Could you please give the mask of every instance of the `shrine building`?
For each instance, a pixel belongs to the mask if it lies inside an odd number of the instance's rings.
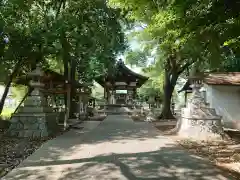
[[[110,105],[133,105],[133,101],[136,97],[136,92],[138,87],[139,89],[148,79],[149,78],[134,72],[127,67],[122,60],[119,60],[114,67],[113,72],[111,73],[109,72],[96,78],[95,77],[95,81],[99,83],[104,89],[104,98],[106,99],[106,103]]]

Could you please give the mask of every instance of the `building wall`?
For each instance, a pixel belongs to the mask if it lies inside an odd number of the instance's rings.
[[[217,113],[222,116],[222,120],[224,124],[224,127],[229,128],[239,129],[240,131],[240,86],[231,86],[211,85],[206,85],[206,102],[209,103],[210,107],[215,108]]]

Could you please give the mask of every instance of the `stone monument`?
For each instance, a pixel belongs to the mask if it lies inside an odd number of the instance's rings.
[[[193,90],[193,93],[191,98],[187,103],[187,104],[186,108],[183,108],[181,114],[181,118],[178,123],[178,134],[181,136],[198,140],[202,140],[221,139],[223,134],[223,130],[221,122],[221,116],[217,116],[215,109],[208,107],[208,106],[205,102],[204,98],[201,96],[200,89],[202,87],[204,75],[200,72],[196,72],[194,75],[189,78],[191,82],[191,86]]]
[[[11,120],[11,124],[9,128],[5,134],[11,136],[24,137],[37,138],[46,137],[53,134],[59,130],[59,127],[57,121],[58,114],[48,105],[45,97],[41,90],[45,85],[39,80],[45,75],[38,64],[36,69],[27,75],[32,79],[30,82],[30,86],[34,88],[32,92],[26,99],[24,102],[24,106],[20,108],[18,112],[12,116]]]
[[[90,109],[88,108],[88,104],[90,97],[91,93],[91,89],[89,88],[87,83],[83,84],[80,80],[81,85],[77,88],[77,93],[79,97],[79,101],[78,105],[79,109],[78,114],[79,112],[79,119],[84,120],[86,120],[88,117],[88,113]]]

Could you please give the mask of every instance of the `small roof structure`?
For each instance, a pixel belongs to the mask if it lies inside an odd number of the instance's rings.
[[[112,74],[108,73],[100,76],[96,78],[95,77],[95,81],[99,83],[100,85],[104,87],[105,86],[105,82],[124,82],[128,83],[132,82],[136,82],[136,87],[141,87],[149,78],[147,77],[134,72],[127,67],[122,60],[119,60],[114,67],[113,72]]]
[[[204,79],[204,83],[211,85],[228,85],[239,86],[240,84],[240,72],[227,72],[225,73],[209,73]]]
[[[40,82],[41,81],[45,84],[49,84],[51,82],[56,85],[63,85],[67,83],[67,82],[76,88],[88,88],[88,84],[84,83],[76,82],[70,82],[61,74],[49,69],[45,69],[44,71],[43,69],[43,77],[40,78]],[[18,84],[24,85],[28,85],[31,78],[29,75],[24,75],[15,80],[15,83]]]
[[[65,83],[65,79],[66,80],[63,75],[60,74],[56,72],[49,69],[45,69],[44,71],[43,69],[44,75],[41,79],[42,82],[45,83],[50,81],[62,83]],[[28,75],[24,75],[20,77],[15,80],[15,83],[18,84],[24,85],[28,85],[28,84],[31,79]]]
[[[217,72],[213,73],[203,73],[206,75],[204,79],[204,83],[210,85],[221,85],[236,86],[240,86],[240,72]],[[190,86],[191,84],[189,79],[184,85],[181,90],[178,91],[178,93],[182,92],[183,91],[192,90],[192,88]]]

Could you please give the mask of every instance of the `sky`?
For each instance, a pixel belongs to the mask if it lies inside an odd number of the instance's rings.
[[[141,48],[141,44],[137,39],[133,38],[128,38],[129,42],[128,43],[130,47],[133,51],[136,50],[142,49]],[[147,26],[146,24],[141,24],[137,25],[131,30],[125,32],[125,35],[128,36],[132,33],[135,32],[139,32],[144,30]],[[142,68],[138,67],[134,66],[136,67],[131,67],[127,65],[127,67],[128,67],[132,70],[137,73],[142,73]],[[148,58],[147,64],[150,65],[152,62],[153,64],[154,59],[155,58]],[[119,57],[124,60],[125,60],[124,56]],[[155,52],[155,50],[153,50],[152,53],[153,55]]]
[[[141,48],[140,45],[140,43],[136,40],[130,40],[129,43],[129,45],[132,50],[136,50]],[[134,66],[132,67],[126,64],[127,67],[133,71],[137,73],[141,73],[142,69],[142,68]],[[118,58],[121,58],[125,63],[125,60],[124,55],[122,55]],[[126,34],[128,34],[127,32]]]
[[[129,45],[132,50],[142,49],[141,48],[140,44],[136,39],[133,39],[129,40]],[[178,84],[176,86],[176,90],[180,90],[182,87],[184,83],[185,85],[186,80],[181,78],[179,78]],[[134,66],[136,67],[131,67],[128,65],[126,65],[128,68],[137,73],[142,74],[142,68],[138,67]],[[147,26],[144,25],[140,27],[135,27],[134,30],[126,32],[126,36],[130,34],[131,32],[136,31],[140,31],[144,29],[142,28]],[[149,58],[149,65],[153,59],[154,58]],[[124,56],[119,57],[125,61]],[[155,49],[152,53],[154,54]]]

